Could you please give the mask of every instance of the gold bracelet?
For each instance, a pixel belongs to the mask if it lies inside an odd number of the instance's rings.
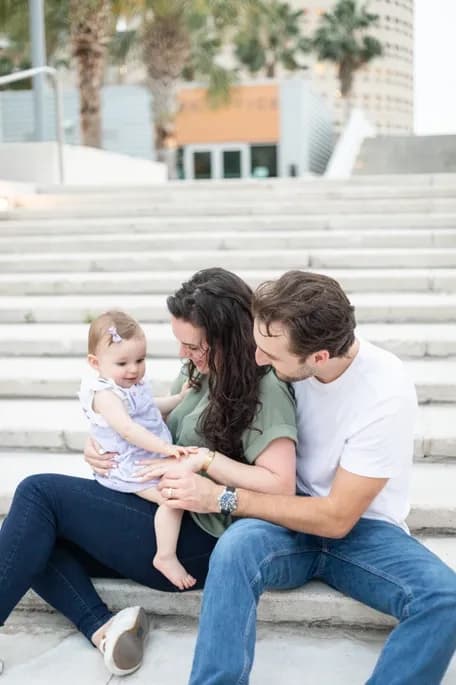
[[[216,455],[216,451],[214,450],[210,450],[212,451],[209,451],[201,467],[201,471],[208,473],[207,472],[214,459]]]

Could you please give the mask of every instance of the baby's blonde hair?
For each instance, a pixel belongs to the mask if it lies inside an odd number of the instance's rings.
[[[112,333],[108,330],[113,327],[117,334],[123,339],[128,340],[135,337],[144,337],[144,332],[140,325],[134,318],[122,311],[112,310],[102,314],[92,321],[89,329],[88,338],[88,354],[96,354],[97,349],[101,343],[108,347],[115,342]]]

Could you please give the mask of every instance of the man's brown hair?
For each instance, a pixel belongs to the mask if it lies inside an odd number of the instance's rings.
[[[343,357],[354,342],[354,330],[356,326],[354,309],[340,285],[336,280],[321,274],[294,270],[287,272],[275,281],[268,281],[260,285],[253,296],[253,316],[266,327],[267,334],[271,336],[270,329],[271,323],[282,323],[290,338],[290,352],[303,359],[320,350],[327,350],[331,357]]]
[[[115,329],[117,335],[126,340],[136,337],[145,336],[140,324],[134,318],[122,311],[112,310],[102,314],[92,321],[89,329],[88,338],[88,354],[96,354],[96,349],[100,343],[110,346],[114,342],[112,334],[109,330],[110,328]]]

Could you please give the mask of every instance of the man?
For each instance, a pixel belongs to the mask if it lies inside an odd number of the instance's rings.
[[[397,357],[355,336],[354,308],[337,282],[323,275],[292,271],[258,289],[254,298],[256,357],[258,365],[271,364],[280,378],[294,383],[297,406],[298,432],[297,491],[300,496],[273,496],[220,486],[198,475],[165,476],[159,487],[174,494],[168,505],[203,512],[224,512],[248,519],[236,521],[220,539],[212,555],[205,587],[198,637],[190,685],[231,685],[247,683],[254,656],[256,604],[265,588],[283,589],[301,586],[317,577],[340,591],[399,620],[386,643],[368,685],[438,685],[456,648],[456,574],[409,534],[405,521],[408,514],[416,401],[414,388]]]

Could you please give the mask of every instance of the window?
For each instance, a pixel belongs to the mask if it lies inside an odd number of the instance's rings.
[[[277,145],[251,145],[251,176],[256,178],[271,177],[277,177]]]
[[[223,150],[223,178],[241,178],[241,150]]]
[[[194,179],[208,179],[212,178],[212,172],[211,153],[208,151],[194,152],[193,158],[194,164]]]

